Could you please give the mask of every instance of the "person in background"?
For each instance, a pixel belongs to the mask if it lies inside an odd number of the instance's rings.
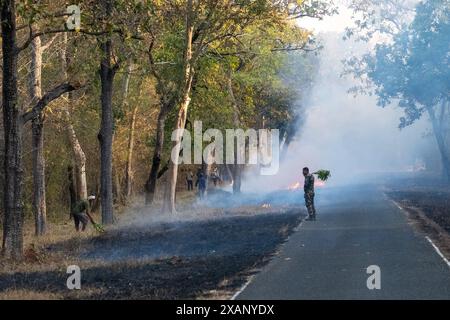
[[[303,176],[305,177],[304,188],[304,194],[305,202],[308,212],[309,217],[308,217],[307,221],[315,221],[316,219],[316,212],[314,202],[315,193],[314,188],[315,177],[309,172],[309,168],[305,167],[304,169],[303,167]]]
[[[211,177],[211,178],[214,184],[214,186],[217,186],[217,183],[221,180],[219,175],[217,167],[216,167],[212,170]]]
[[[193,175],[192,171],[188,171],[187,175],[186,176],[187,185],[188,191],[192,191],[193,189]]]
[[[206,191],[206,177],[204,173],[202,172],[201,171],[196,182],[196,186],[198,186],[199,193],[199,197],[200,199],[204,199]]]
[[[200,176],[203,172],[204,171],[200,168],[198,168],[196,174],[197,181],[196,183],[196,187],[198,183],[198,180]]]
[[[93,221],[92,217],[90,215],[90,208],[92,204],[92,203],[95,199],[95,196],[91,195],[92,196],[89,196],[87,200],[83,199],[76,202],[72,205],[71,212],[71,217],[73,217],[74,218],[75,228],[77,232],[80,231],[80,223],[81,225],[81,231],[84,231],[89,221]]]

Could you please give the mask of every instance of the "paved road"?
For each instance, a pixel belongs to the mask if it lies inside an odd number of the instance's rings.
[[[272,260],[262,271],[253,278],[244,291],[238,295],[236,299],[403,299],[450,299],[450,268],[423,235],[416,233],[408,223],[404,213],[385,197],[382,191],[373,186],[361,186],[336,190],[318,200],[318,222],[304,222],[283,247],[279,255]],[[381,269],[381,290],[369,290],[366,283],[369,276],[366,272],[366,268],[371,265],[378,265]]]

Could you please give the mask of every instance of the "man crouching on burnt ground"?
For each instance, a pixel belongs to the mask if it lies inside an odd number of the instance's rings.
[[[314,185],[315,179],[313,175],[309,173],[309,168],[305,167],[304,169],[303,167],[303,176],[305,177],[304,188],[304,192],[305,202],[308,212],[309,217],[305,220],[308,221],[315,221],[316,219],[316,212],[314,202],[315,193],[314,190]]]
[[[90,210],[92,203],[95,199],[95,196],[90,195],[87,200],[83,199],[78,201],[74,203],[71,209],[71,217],[73,217],[76,231],[80,231],[80,222],[81,224],[81,231],[85,230],[88,222],[93,220],[91,216],[90,215]]]

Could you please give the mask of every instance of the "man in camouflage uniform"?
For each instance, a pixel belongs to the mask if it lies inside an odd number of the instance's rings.
[[[95,196],[89,196],[87,200],[82,199],[74,203],[71,208],[71,215],[74,219],[75,227],[76,231],[79,231],[80,227],[80,222],[81,224],[81,231],[84,231],[90,219],[92,222],[92,218],[90,216],[90,202],[92,202],[95,198]]]
[[[314,198],[315,194],[314,189],[314,183],[315,179],[313,175],[309,171],[309,167],[308,169],[307,167],[303,169],[303,174],[305,178],[304,189],[304,191],[305,203],[308,211],[309,217],[305,220],[310,221],[315,221],[316,219],[316,212],[314,204]]]

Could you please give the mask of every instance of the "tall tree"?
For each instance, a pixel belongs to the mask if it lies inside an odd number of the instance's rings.
[[[113,132],[113,122],[114,122],[112,105],[113,87],[114,78],[117,70],[120,64],[113,63],[113,41],[110,33],[99,38],[102,55],[100,66],[101,92],[101,124],[98,138],[100,143],[101,171],[101,201],[102,223],[107,225],[114,223],[113,208],[113,194],[112,171],[112,154]],[[114,4],[114,0],[101,0],[101,7],[103,18],[107,21],[111,19]]]
[[[73,198],[75,200],[87,199],[88,195],[87,187],[86,168],[86,155],[82,147],[72,122],[73,121],[69,107],[74,103],[73,94],[69,93],[66,95],[66,101],[63,105],[63,115],[64,123],[71,147],[73,156],[75,178],[76,191]],[[68,33],[63,33],[63,41],[61,53],[62,66],[64,79],[69,80],[69,67],[73,60],[71,52],[69,48]]]
[[[193,48],[194,24],[194,7],[193,0],[187,0],[186,5],[186,12],[185,43],[183,66],[183,80],[181,87],[180,101],[176,119],[175,128],[178,132],[175,138],[174,148],[172,152],[172,160],[169,166],[167,183],[165,191],[163,211],[175,212],[175,199],[178,170],[178,156],[180,152],[182,135],[179,129],[183,129],[186,123],[188,108],[191,100],[190,95],[192,87],[192,83],[194,74]]]
[[[35,219],[35,232],[36,236],[40,236],[46,233],[46,209],[45,186],[45,169],[44,146],[44,136],[43,132],[44,122],[44,115],[40,112],[36,117],[32,119],[32,159],[33,169],[33,212]],[[37,103],[42,97],[42,55],[51,45],[55,37],[48,41],[46,45],[42,47],[41,37],[35,37],[31,43],[31,62],[28,76],[29,94],[31,105]]]
[[[14,0],[3,0],[1,4],[2,49],[3,55],[3,70],[2,98],[5,144],[5,150],[4,169],[5,173],[4,192],[4,209],[3,232],[3,241],[2,248],[5,255],[14,259],[19,259],[22,255],[23,243],[23,224],[22,179],[23,175],[22,168],[22,135],[23,125],[20,115],[20,108],[18,104],[18,95],[17,68],[18,52],[16,26],[16,4]]]
[[[4,211],[2,252],[6,257],[14,259],[21,259],[23,251],[23,225],[24,221],[22,191],[23,183],[22,150],[22,139],[24,124],[38,116],[50,102],[67,92],[77,89],[81,85],[65,83],[58,85],[43,95],[41,99],[32,106],[31,110],[24,112],[18,100],[18,55],[32,42],[33,36],[22,46],[18,46],[17,31],[17,9],[15,0],[3,0],[1,4],[1,28],[2,34],[3,68],[2,72],[3,76],[2,91],[3,115],[5,143],[5,149],[4,170],[5,174],[4,193]]]
[[[125,195],[127,199],[132,195],[133,173],[133,169],[132,165],[134,148],[135,142],[135,134],[136,120],[138,107],[136,104],[133,108],[130,121],[129,132],[128,144],[127,151],[126,170],[125,175]],[[126,72],[123,85],[123,99],[122,108],[127,110],[128,104],[128,97],[129,91],[130,81],[132,70],[132,64],[133,63],[129,62]]]
[[[445,177],[450,181],[450,150],[446,141],[445,124],[450,121],[450,115],[448,111],[450,100],[450,72],[449,61],[450,43],[447,38],[450,31],[450,0],[428,0],[417,5],[415,18],[410,26],[395,36],[392,43],[377,45],[373,59],[366,61],[370,71],[368,75],[375,86],[380,105],[385,106],[396,100],[404,110],[406,115],[401,118],[400,127],[402,128],[411,125],[425,113],[429,116],[440,154]]]

